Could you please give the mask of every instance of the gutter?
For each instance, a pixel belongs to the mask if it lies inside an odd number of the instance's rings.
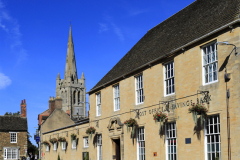
[[[46,132],[42,133],[43,135],[46,134],[57,131],[64,129],[65,129],[76,126],[81,125],[87,123],[89,123],[89,119],[88,119],[86,120],[85,120],[81,122],[71,125],[60,128]]]
[[[225,25],[217,29],[216,29],[209,33],[188,43],[176,49],[171,51],[169,54],[161,56],[160,57],[145,64],[131,71],[124,75],[118,77],[108,82],[107,82],[96,88],[87,92],[87,94],[91,94],[89,93],[92,92],[101,88],[102,87],[103,87],[112,82],[134,72],[155,62],[159,60],[176,52],[183,49],[184,48],[185,48],[190,45],[192,45],[192,44],[205,38],[216,33],[221,30],[226,28],[236,23],[240,22],[240,19],[236,19],[238,20],[232,21],[232,22]]]

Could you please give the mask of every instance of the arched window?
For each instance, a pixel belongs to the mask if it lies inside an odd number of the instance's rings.
[[[77,103],[76,102],[76,91],[74,91],[73,94],[73,104]]]
[[[78,103],[79,105],[81,101],[80,98],[80,90],[78,93]]]

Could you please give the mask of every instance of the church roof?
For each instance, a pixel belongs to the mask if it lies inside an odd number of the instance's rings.
[[[27,122],[27,118],[18,116],[10,116],[6,115],[4,116],[0,116],[0,132],[3,131],[27,131],[28,129]]]
[[[148,31],[130,50],[99,82],[87,93],[91,93],[90,94],[98,90],[107,85],[111,82],[119,80],[125,76],[142,68],[153,62],[162,58],[170,55],[186,46],[190,45],[190,42],[196,42],[200,40],[200,39],[214,31],[215,33],[220,28],[238,19],[239,19],[239,8],[240,0],[197,0],[191,4],[172,16]]]

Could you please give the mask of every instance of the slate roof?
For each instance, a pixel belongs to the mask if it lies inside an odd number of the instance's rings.
[[[240,0],[197,0],[191,4],[172,16],[156,26],[147,32],[132,48],[101,80],[91,89],[88,93],[94,92],[104,85],[107,85],[110,81],[115,80],[123,76],[132,72],[146,64],[152,61],[168,55],[175,50],[221,27],[239,18],[239,8]]]
[[[27,122],[27,118],[25,118],[18,116],[0,116],[0,131],[27,131],[28,129]]]

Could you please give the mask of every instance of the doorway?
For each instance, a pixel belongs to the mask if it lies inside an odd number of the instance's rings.
[[[118,139],[113,139],[113,147],[114,145],[113,150],[114,148],[113,156],[113,160],[121,160],[121,152],[120,147],[121,149],[120,144],[120,138]]]

